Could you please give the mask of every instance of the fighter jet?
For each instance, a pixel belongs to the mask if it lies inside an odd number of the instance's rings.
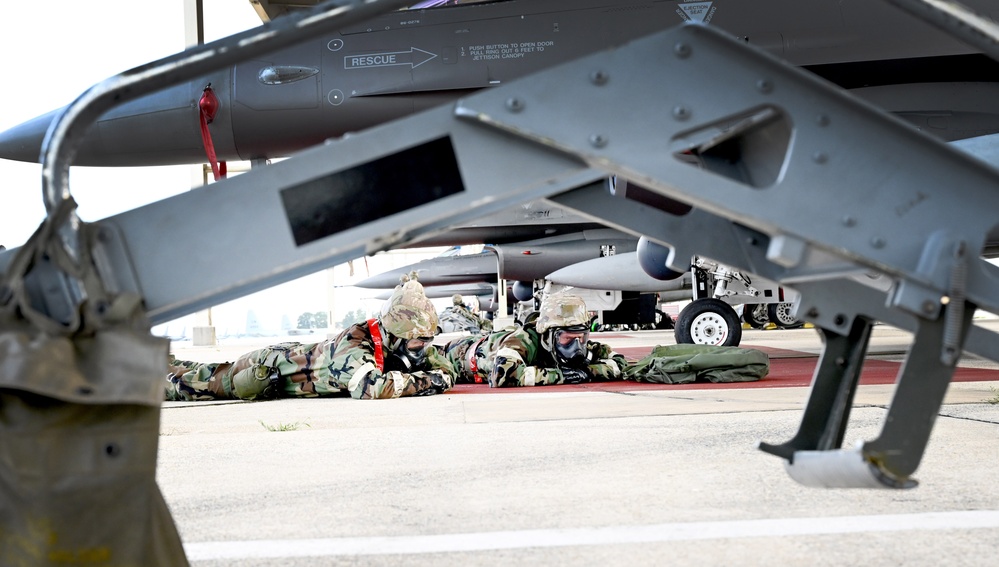
[[[529,282],[545,278],[554,270],[603,255],[611,255],[617,252],[634,252],[639,239],[616,230],[602,228],[595,230],[587,230],[571,234],[514,243],[487,245],[483,251],[476,254],[440,256],[376,275],[355,284],[359,287],[376,289],[393,287],[402,275],[414,271],[418,273],[421,283],[427,286],[484,282],[496,282],[498,277],[505,280]]]
[[[466,303],[475,302],[479,311],[488,312],[496,312],[495,298],[497,294],[496,284],[480,283],[471,284],[464,284],[429,286],[425,287],[425,293],[428,298],[432,299],[451,298],[456,294],[461,296],[465,299]],[[384,300],[390,298],[392,290],[385,290],[374,294],[371,298]]]
[[[143,166],[206,162],[206,146],[211,146],[219,161],[275,159],[307,147],[419,111],[589,53],[601,46],[620,43],[686,21],[697,21],[718,27],[835,83],[947,140],[999,132],[999,115],[994,104],[999,93],[998,64],[942,32],[885,3],[862,0],[807,2],[784,0],[554,0],[434,1],[430,0],[315,41],[305,42],[130,102],[108,112],[92,126],[73,163],[96,166]],[[37,162],[42,140],[56,111],[29,121],[0,134],[0,158]],[[250,2],[265,19],[314,2]],[[994,1],[976,0],[966,3],[983,14],[997,16]]]
[[[550,274],[557,269],[600,257],[635,251],[638,243],[638,238],[619,231],[600,227],[527,240],[486,245],[480,252],[464,254],[449,251],[439,256],[375,275],[353,284],[358,287],[370,289],[391,289],[402,275],[415,272],[427,290],[464,284],[492,284],[497,286],[504,282],[511,282],[509,293],[518,303],[531,301]],[[622,302],[621,291],[629,289],[611,285],[608,289],[619,291],[612,303],[593,301],[594,306],[601,302],[606,309],[594,309],[601,311],[613,311]],[[654,322],[654,315],[650,313],[645,316],[646,321],[628,321],[629,323]],[[551,207],[546,210],[553,215],[563,214],[561,209]],[[534,221],[519,226],[545,228]],[[538,204],[528,204],[538,211]]]
[[[999,94],[999,65],[954,38],[885,3],[850,0],[834,3],[775,0],[699,0],[548,0],[426,1],[315,41],[305,42],[121,105],[94,123],[75,158],[77,165],[132,166],[202,163],[212,151],[219,161],[276,159],[307,147],[413,113],[586,54],[603,45],[619,43],[690,20],[717,27],[840,86],[948,141],[999,132],[999,113],[993,102]],[[488,243],[511,264],[534,265],[532,254],[506,254],[504,244],[540,246],[536,230],[553,228],[546,236],[584,241],[579,232],[599,227],[580,218],[577,225],[553,223],[491,224],[485,222],[456,228],[417,245]],[[0,158],[38,161],[41,143],[56,110],[0,134]],[[314,2],[257,2],[250,2],[265,21]],[[967,3],[982,14],[994,14],[995,5],[987,0]],[[620,245],[620,252],[631,252],[630,245]]]

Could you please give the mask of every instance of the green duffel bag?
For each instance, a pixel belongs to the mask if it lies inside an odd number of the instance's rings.
[[[744,382],[760,380],[769,373],[769,356],[760,350],[747,348],[693,344],[657,345],[650,354],[628,367],[625,371],[626,379],[642,382],[674,384],[690,383],[699,379],[714,382]]]

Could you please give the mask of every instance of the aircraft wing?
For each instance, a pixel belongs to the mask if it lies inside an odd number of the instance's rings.
[[[421,247],[452,246],[474,244],[506,244],[572,236],[583,231],[600,229],[605,227],[589,218],[544,201],[533,201],[472,221],[459,224],[446,231],[420,238],[408,243],[406,247]]]
[[[639,239],[622,232],[604,227],[593,230],[582,230],[539,239],[488,245],[482,252],[474,254],[441,256],[425,260],[373,276],[355,284],[359,287],[374,289],[390,288],[396,285],[402,275],[416,271],[424,286],[431,286],[483,282],[495,282],[499,279],[527,282],[545,278],[554,271],[586,260],[614,254],[635,251]]]
[[[284,15],[297,9],[312,7],[325,0],[250,0],[250,4],[264,23]]]

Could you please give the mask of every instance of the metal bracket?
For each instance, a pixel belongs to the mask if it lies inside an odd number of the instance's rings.
[[[760,443],[760,449],[788,460],[788,472],[798,481],[812,486],[905,488],[917,485],[910,476],[921,458],[936,411],[940,408],[954,366],[941,356],[949,306],[903,299],[891,280],[825,254],[798,254],[790,269],[770,260],[774,247],[771,237],[697,208],[679,217],[638,202],[613,197],[596,184],[549,198],[557,204],[620,229],[652,237],[664,245],[698,246],[723,262],[763,277],[790,282],[802,297],[797,316],[816,325],[824,340],[824,349],[813,378],[812,387],[798,434],[791,441],[778,445]],[[898,380],[899,386],[883,436],[849,451],[840,450],[867,349],[872,324],[881,320],[917,335]],[[996,360],[999,334],[971,325],[970,310],[964,310],[957,331],[951,331],[959,342],[967,336],[967,350]],[[947,274],[957,246],[943,245],[939,239],[929,238],[927,250],[950,250],[941,261],[932,264]],[[636,219],[658,226],[659,231],[648,231],[635,225]],[[922,274],[937,279],[943,287],[947,279],[934,271]],[[863,460],[865,466],[852,466]]]

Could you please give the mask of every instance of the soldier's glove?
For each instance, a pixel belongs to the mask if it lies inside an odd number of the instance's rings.
[[[281,376],[277,368],[273,368],[260,364],[256,364],[235,374],[232,379],[233,392],[239,399],[258,400],[270,399],[278,397]]]
[[[563,378],[563,383],[568,384],[577,384],[589,381],[589,377],[585,370],[574,368],[562,368],[561,370]]]
[[[419,394],[423,395],[432,395],[444,393],[448,388],[444,378],[439,372],[429,372],[430,380],[430,387]]]

